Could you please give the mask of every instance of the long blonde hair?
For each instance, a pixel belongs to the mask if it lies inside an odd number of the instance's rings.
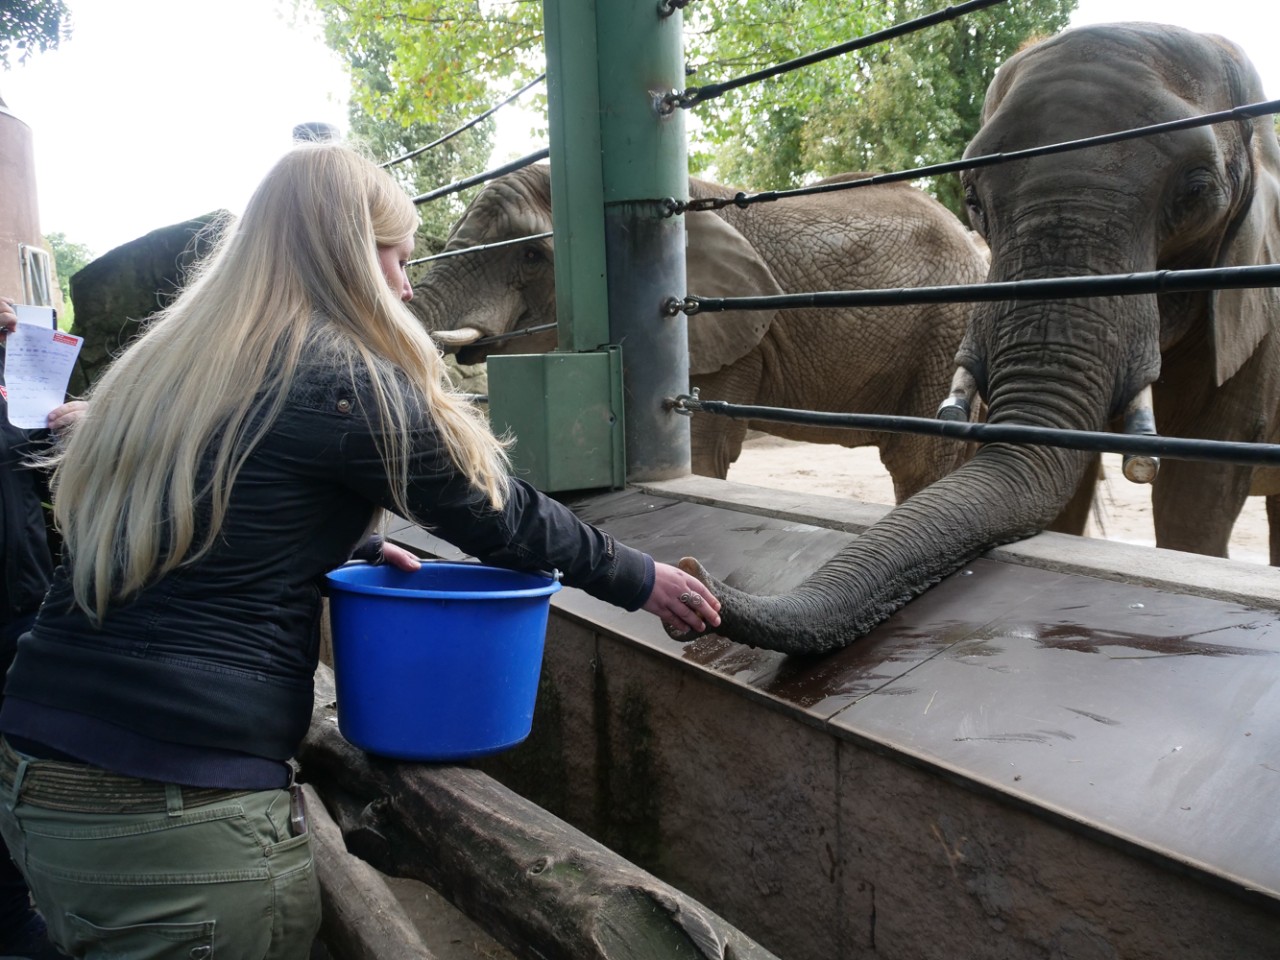
[[[381,453],[395,492],[395,507],[406,514],[410,412],[424,402],[457,466],[496,508],[505,501],[508,463],[504,447],[475,408],[448,388],[442,358],[427,333],[390,288],[379,266],[377,248],[397,245],[413,235],[418,219],[413,203],[386,173],[351,148],[333,142],[298,144],[276,164],[175,301],[149,321],[144,334],[115,361],[90,392],[88,413],[55,459],[54,514],[71,559],[71,580],[77,606],[99,621],[110,605],[207,551],[219,535],[237,471],[280,413],[305,345],[322,337],[330,354],[344,356],[352,373],[366,372],[373,389]],[[197,523],[197,503],[207,500],[207,526]],[[206,483],[197,479],[206,456],[213,468]],[[403,377],[419,391],[405,393]]]

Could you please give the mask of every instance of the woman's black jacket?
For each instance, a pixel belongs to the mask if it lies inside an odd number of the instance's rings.
[[[12,426],[8,419],[8,405],[0,378],[0,561],[4,565],[0,577],[0,627],[38,609],[48,586],[52,570],[47,531],[42,504],[46,492],[44,475],[26,463],[29,454],[41,452],[48,438],[48,431],[28,431]]]
[[[111,722],[152,738],[279,759],[291,757],[308,727],[312,711],[312,678],[317,664],[322,574],[346,561],[367,533],[377,507],[395,509],[392,487],[378,449],[371,389],[367,380],[319,359],[303,364],[278,418],[244,464],[234,484],[227,518],[211,550],[110,609],[99,627],[73,604],[66,567],[60,567],[33,631],[21,637],[6,696]],[[563,583],[630,610],[642,605],[653,587],[653,560],[577,519],[568,509],[518,480],[510,480],[507,504],[498,511],[459,473],[443,446],[433,420],[420,408],[414,418],[408,506],[413,519],[481,561],[516,568],[561,571]],[[74,744],[48,744],[77,756]]]

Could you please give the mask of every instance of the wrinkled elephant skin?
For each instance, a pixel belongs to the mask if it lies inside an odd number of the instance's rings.
[[[1280,260],[1280,154],[1271,116],[1266,116],[971,172],[964,180],[971,221],[992,243],[992,280],[1254,265]],[[1053,351],[1057,359],[1035,360],[1005,330],[1028,321],[1024,310],[990,304],[975,312],[959,359],[976,377],[984,396],[1011,418],[1028,415],[1019,394],[1031,388],[1047,396],[1060,425],[1089,428],[1100,423],[1097,412],[1113,417],[1146,383],[1152,383],[1157,430],[1162,435],[1251,442],[1276,442],[1280,420],[1280,294],[1270,288],[1059,303],[1036,329],[1047,334],[1036,349]],[[1218,111],[1265,99],[1258,75],[1239,48],[1225,39],[1157,24],[1131,24],[1073,30],[1014,58],[1000,70],[984,105],[984,125],[968,151],[970,155],[1077,138]],[[1165,460],[1152,491],[1157,546],[1225,557],[1232,526],[1249,491],[1266,494],[1275,486],[1276,472],[1231,465]]]
[[[958,219],[916,187],[895,185],[863,188],[793,201],[686,214],[688,293],[706,297],[767,295],[813,291],[972,283],[986,272],[986,248]],[[932,416],[949,387],[967,308],[946,304],[887,308],[697,314],[689,319],[690,382],[704,398],[747,404],[828,411]],[[555,322],[554,243],[547,239],[436,261],[416,286],[412,306],[431,330],[473,329],[487,335]],[[722,479],[738,456],[748,427],[800,440],[857,446],[878,445],[900,501],[953,470],[968,455],[964,446],[948,439],[735,421],[710,415],[694,417],[691,425],[692,471]],[[453,228],[446,249],[455,250],[551,231],[550,168],[539,164],[498,179],[480,193]],[[531,354],[555,347],[554,331],[519,338],[489,349]],[[737,190],[693,179],[690,195],[732,197]],[[464,364],[485,359],[483,349],[461,347],[457,358]]]
[[[1161,434],[1241,441],[1276,442],[1280,376],[1277,291],[1265,290],[982,304],[974,310],[957,358],[977,382],[991,422],[1086,430],[1106,429],[1146,385],[1153,385],[1157,425]],[[1270,116],[975,169],[963,175],[971,222],[991,245],[990,281],[1272,263],[1280,257],[1280,152]],[[1036,533],[1055,517],[1092,461],[1088,454],[991,442],[959,469],[891,511],[790,595],[756,598],[722,585],[691,560],[685,564],[710,583],[724,603],[720,633],[741,642],[800,654],[840,648],[974,556],[996,545]],[[1071,30],[1018,53],[1000,68],[985,100],[982,126],[967,155],[993,155],[1209,113],[1265,99],[1258,76],[1235,43],[1157,24],[1116,24]],[[1160,545],[1224,556],[1230,528],[1249,490],[1269,492],[1268,470],[1165,460],[1153,494]]]

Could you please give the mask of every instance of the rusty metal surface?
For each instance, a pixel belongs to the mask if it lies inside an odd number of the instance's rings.
[[[867,636],[834,654],[804,659],[744,647],[713,635],[683,646],[668,639],[653,616],[625,613],[572,590],[556,597],[557,608],[661,653],[687,661],[755,698],[852,739],[1007,796],[1025,808],[1075,824],[1222,882],[1280,899],[1280,660],[1280,612],[979,559],[905,607]],[[691,553],[732,585],[755,592],[778,593],[795,586],[853,537],[843,532],[628,491],[574,501],[577,514],[668,563]],[[410,542],[422,532],[401,532]]]

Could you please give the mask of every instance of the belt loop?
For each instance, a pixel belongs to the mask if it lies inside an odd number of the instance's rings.
[[[20,757],[17,762],[14,774],[13,781],[7,803],[8,808],[11,812],[18,801],[29,763],[25,757]]]
[[[13,779],[8,794],[4,800],[5,808],[8,812],[12,813],[18,801],[21,788],[25,779],[28,763],[28,759],[13,749],[4,736],[0,733],[0,761],[6,766],[12,765],[14,769]]]
[[[174,784],[165,784],[166,808],[168,817],[180,817],[183,813],[183,803],[182,790],[181,786]]]

